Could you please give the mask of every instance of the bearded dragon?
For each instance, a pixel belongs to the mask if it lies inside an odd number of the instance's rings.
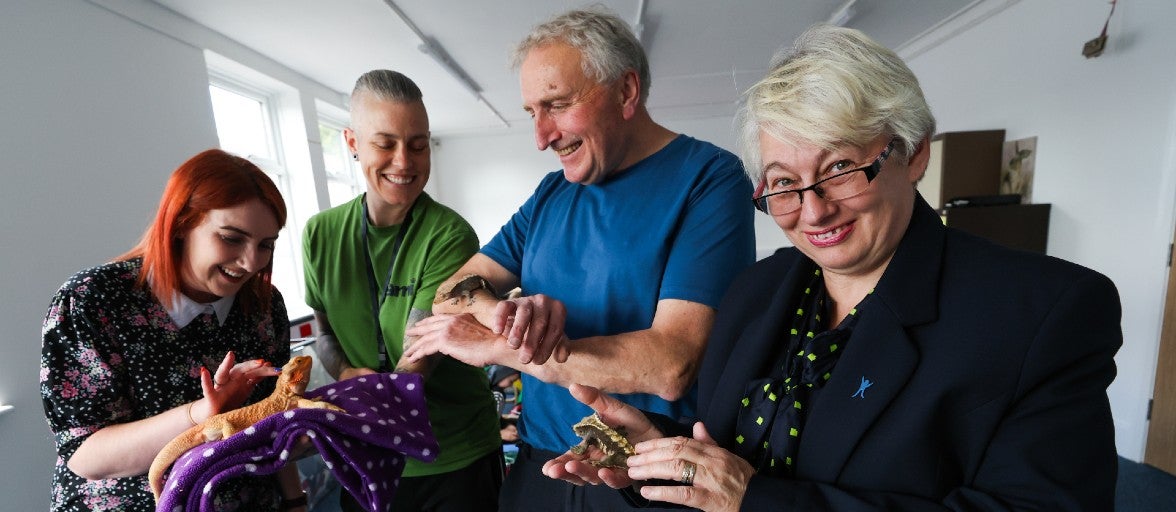
[[[308,356],[295,356],[281,370],[274,392],[268,397],[254,404],[211,416],[201,424],[192,427],[180,434],[162,448],[151,464],[148,474],[150,486],[157,501],[163,489],[163,474],[171,464],[185,452],[206,442],[225,439],[274,414],[298,408],[323,408],[344,412],[341,408],[327,402],[302,398],[310,377],[313,360]]]

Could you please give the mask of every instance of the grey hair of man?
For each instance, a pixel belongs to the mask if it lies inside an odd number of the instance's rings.
[[[577,49],[581,54],[584,74],[599,84],[611,83],[621,78],[625,72],[632,70],[636,71],[640,84],[639,104],[644,106],[650,90],[651,80],[648,59],[640,42],[627,23],[605,7],[598,4],[584,9],[572,10],[556,16],[536,26],[515,48],[512,57],[512,67],[517,71],[531,50],[555,43],[562,43]]]
[[[897,55],[857,30],[820,24],[807,29],[793,44],[776,55],[766,76],[746,91],[736,120],[739,140],[745,170],[754,185],[762,182],[764,170],[760,154],[760,132],[791,144],[806,143],[829,151],[846,146],[865,147],[881,134],[891,134],[900,140],[894,151],[909,157],[924,138],[935,133],[935,122],[915,75]]]
[[[422,102],[423,94],[415,82],[405,75],[396,71],[384,69],[377,69],[366,72],[358,78],[351,94],[351,105],[355,105],[359,96],[367,94],[381,100],[402,103]]]

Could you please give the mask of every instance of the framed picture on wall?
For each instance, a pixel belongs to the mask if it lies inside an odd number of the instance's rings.
[[[1037,136],[1004,142],[1002,154],[1001,167],[1000,194],[1021,194],[1023,204],[1028,204],[1032,202],[1032,193]]]

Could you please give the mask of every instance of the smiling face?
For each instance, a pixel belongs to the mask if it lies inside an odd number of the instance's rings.
[[[599,84],[584,74],[580,51],[561,43],[554,43],[532,49],[520,65],[520,82],[524,109],[532,116],[537,149],[541,151],[550,148],[555,152],[564,168],[564,176],[570,182],[584,184],[598,183],[624,165],[628,147],[624,123],[632,117],[636,102],[626,98],[623,82],[634,79],[628,75],[614,84]]]
[[[280,227],[274,214],[260,199],[254,199],[233,207],[208,211],[201,222],[183,237],[181,263],[181,293],[198,302],[212,302],[220,298],[235,295],[245,283],[272,261],[274,247]]]
[[[382,100],[371,94],[362,94],[353,99],[351,126],[344,131],[350,150],[357,155],[367,182],[368,194],[367,200],[372,222],[378,225],[398,224],[424,189],[430,175],[431,153],[428,116],[423,103],[419,101],[403,102]]]
[[[913,209],[916,182],[926,164],[926,143],[909,159],[895,153],[885,161],[881,171],[862,194],[838,201],[825,201],[812,192],[805,192],[801,208],[793,213],[772,217],[797,248],[821,267],[826,274],[877,280],[885,269],[906,230]],[[759,141],[766,183],[787,184],[788,189],[800,188],[837,173],[869,165],[886,147],[889,136],[878,136],[864,148],[844,147],[831,152],[806,143],[790,144],[761,131]]]

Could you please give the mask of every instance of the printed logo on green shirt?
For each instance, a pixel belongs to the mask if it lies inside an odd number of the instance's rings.
[[[385,297],[410,297],[415,295],[419,281],[417,278],[413,278],[407,285],[401,285],[394,283],[389,283],[389,284],[385,291]]]

